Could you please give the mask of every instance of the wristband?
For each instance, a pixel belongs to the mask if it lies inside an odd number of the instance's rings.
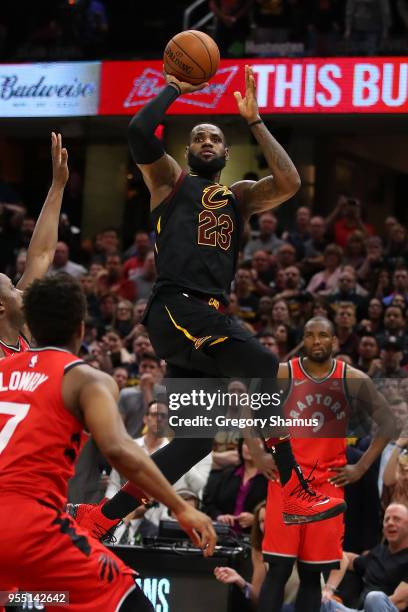
[[[179,95],[182,93],[181,90],[180,86],[176,83],[172,81],[168,82],[168,86],[169,85],[173,86],[177,90]]]
[[[252,127],[258,124],[264,123],[263,122],[262,118],[252,122],[248,124],[248,127]]]

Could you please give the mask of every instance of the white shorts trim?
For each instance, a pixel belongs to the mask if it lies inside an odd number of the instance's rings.
[[[120,608],[124,601],[132,591],[136,589],[136,583],[132,586],[125,592],[115,608],[115,612],[117,612],[121,609]]]

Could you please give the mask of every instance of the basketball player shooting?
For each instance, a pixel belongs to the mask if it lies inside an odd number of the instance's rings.
[[[0,361],[0,540],[0,591],[10,591],[16,584],[21,590],[69,592],[70,601],[60,600],[62,610],[73,612],[94,611],[137,612],[153,612],[153,607],[135,582],[135,572],[84,530],[64,511],[67,493],[67,482],[73,474],[75,461],[85,440],[84,429],[91,434],[102,453],[116,469],[149,494],[171,508],[181,526],[206,556],[213,553],[216,539],[211,520],[179,497],[148,456],[127,434],[117,408],[118,387],[110,376],[87,365],[77,357],[83,338],[86,313],[86,301],[78,281],[67,275],[35,280],[24,293],[24,313],[38,347]]]
[[[16,287],[6,274],[0,274],[0,358],[29,349],[30,331],[25,324],[22,309],[22,292],[34,279],[43,277],[47,271],[53,260],[58,237],[58,227],[64,190],[69,177],[67,149],[62,147],[62,136],[53,132],[51,137],[52,183],[36,224],[28,249],[25,270]]]
[[[192,128],[186,151],[189,172],[184,171],[176,160],[166,153],[154,133],[170,105],[181,95],[202,89],[206,84],[195,86],[166,74],[167,86],[130,121],[129,138],[131,153],[142,174],[151,196],[151,208],[156,234],[155,252],[158,277],[145,312],[144,321],[156,354],[167,362],[168,378],[215,377],[256,377],[271,382],[278,372],[278,360],[247,331],[225,314],[230,288],[235,272],[243,226],[252,215],[277,207],[296,193],[300,185],[299,175],[291,159],[269,131],[260,117],[256,96],[255,79],[251,67],[245,66],[245,96],[238,92],[234,94],[240,114],[258,143],[268,164],[270,175],[258,181],[239,181],[227,188],[218,182],[230,155],[224,134],[216,125],[204,123]],[[344,512],[345,501],[315,492],[304,478],[295,461],[286,431],[280,438],[268,438],[267,443],[273,450],[283,489],[285,521],[289,523],[321,520]],[[211,451],[213,440],[206,438],[176,438],[168,445],[151,456],[170,482],[174,482]],[[95,522],[109,529],[138,505],[144,494],[129,482],[111,500],[96,507],[82,505],[77,508],[77,520],[93,532]]]

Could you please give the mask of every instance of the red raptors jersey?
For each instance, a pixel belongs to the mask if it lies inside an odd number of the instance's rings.
[[[302,468],[312,468],[317,461],[317,470],[326,471],[329,467],[340,466],[346,463],[345,451],[347,422],[349,415],[349,404],[345,380],[346,372],[346,363],[334,359],[331,372],[323,379],[315,379],[308,374],[303,367],[301,358],[295,358],[288,362],[291,384],[289,393],[284,408],[284,418],[301,419],[307,425],[295,426],[289,428],[292,438],[292,445],[295,456]]]
[[[64,407],[61,391],[63,376],[72,367],[83,362],[69,352],[56,348],[30,349],[17,355],[12,359],[3,359],[0,363],[0,497],[18,495],[42,500],[61,509],[66,501],[68,480],[73,474],[73,466],[81,446],[83,425]]]
[[[16,347],[8,345],[1,340],[0,341],[0,348],[4,355],[4,357],[0,355],[0,359],[7,357],[14,354],[22,352],[27,351],[30,347],[29,343],[23,335],[19,335]]]

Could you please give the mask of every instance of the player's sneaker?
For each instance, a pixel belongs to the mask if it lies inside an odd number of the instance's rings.
[[[115,542],[114,531],[121,521],[120,519],[110,519],[103,515],[101,508],[105,501],[104,499],[99,505],[89,504],[67,504],[66,511],[75,519],[79,526],[89,531],[90,534],[97,539],[103,542],[113,543]]]
[[[298,465],[292,472],[290,480],[282,487],[283,493],[283,520],[285,524],[301,524],[319,521],[333,517],[345,511],[347,506],[343,499],[330,497],[312,489],[309,483],[314,479],[310,476],[314,470],[314,468],[307,478],[304,477]]]

